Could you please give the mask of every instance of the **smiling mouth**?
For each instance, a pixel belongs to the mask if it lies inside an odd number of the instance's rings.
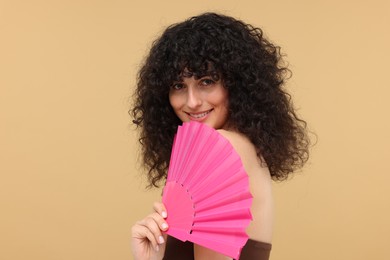
[[[210,113],[213,109],[211,109],[209,110],[204,112],[198,113],[190,113],[186,112],[186,114],[187,114],[191,117],[197,119],[203,118],[204,117]]]

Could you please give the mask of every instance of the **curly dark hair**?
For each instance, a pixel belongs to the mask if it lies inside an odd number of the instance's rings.
[[[262,30],[231,17],[213,13],[205,13],[168,27],[158,39],[153,42],[150,52],[138,74],[136,90],[134,94],[134,106],[129,112],[134,118],[133,122],[141,128],[140,139],[145,167],[147,168],[150,185],[158,187],[159,182],[166,177],[174,135],[181,122],[174,112],[169,101],[169,89],[185,69],[197,75],[205,74],[211,64],[220,77],[229,94],[228,127],[247,136],[256,148],[258,156],[268,167],[274,180],[285,180],[290,173],[303,166],[308,158],[308,147],[310,142],[306,130],[306,122],[298,117],[292,104],[291,97],[283,88],[285,81],[291,73],[284,64],[279,48],[264,37]]]

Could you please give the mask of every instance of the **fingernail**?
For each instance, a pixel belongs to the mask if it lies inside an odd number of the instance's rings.
[[[162,217],[165,218],[167,217],[167,214],[164,210],[162,213]]]
[[[159,243],[162,244],[164,243],[164,238],[161,236],[159,236]]]
[[[157,244],[156,248],[156,251],[159,251],[159,246]]]
[[[165,223],[162,224],[162,229],[164,229],[164,230],[168,228],[168,225]]]

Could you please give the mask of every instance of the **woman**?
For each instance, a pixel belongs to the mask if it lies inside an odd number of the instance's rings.
[[[168,27],[160,38],[155,41],[139,73],[135,99],[135,105],[131,112],[134,118],[134,123],[141,128],[140,141],[142,145],[144,163],[148,170],[148,178],[152,187],[164,183],[169,162],[173,138],[179,124],[192,120],[202,122],[216,129],[231,142],[238,153],[249,176],[251,192],[254,198],[251,210],[254,219],[246,230],[250,238],[242,251],[240,259],[268,259],[271,250],[273,219],[273,202],[271,188],[271,180],[283,180],[307,161],[309,141],[306,134],[306,123],[297,117],[289,96],[283,88],[289,70],[283,66],[279,48],[264,38],[261,30],[231,17],[213,13],[206,13]],[[169,227],[165,220],[168,213],[163,204],[157,201],[154,205],[154,212],[138,222],[132,227],[132,251],[135,259],[228,259],[227,257],[200,246],[188,242],[184,243],[163,234]]]

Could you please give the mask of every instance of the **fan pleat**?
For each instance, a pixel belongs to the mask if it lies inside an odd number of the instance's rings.
[[[184,170],[186,173],[184,178],[180,178],[179,181],[184,184],[190,189],[190,183],[194,182],[201,181],[197,173],[200,163],[206,161],[209,155],[203,151],[209,151],[216,144],[216,140],[209,135],[207,136],[203,135],[198,135],[196,139],[193,139],[193,143],[187,145],[191,146],[196,147],[196,146],[203,147],[203,149],[196,149],[192,148],[193,152],[189,155],[190,159],[189,163],[186,166]],[[194,177],[198,177],[195,181]]]
[[[195,191],[197,187],[201,186],[206,185],[205,179],[209,178],[211,174],[204,174],[207,173],[214,172],[217,168],[224,164],[222,163],[227,161],[228,156],[225,151],[226,146],[223,144],[226,144],[226,140],[218,140],[213,146],[203,152],[207,155],[202,161],[198,162],[199,164],[196,170],[190,174],[192,177],[190,181],[186,183],[188,188]]]
[[[248,238],[248,236],[242,237],[233,237],[236,239],[233,241],[226,241],[225,236],[218,238],[214,237],[217,235],[213,234],[212,238],[206,234],[202,232],[194,232],[191,234],[195,243],[204,247],[214,250],[219,249],[224,251],[224,254],[235,259],[238,259],[243,246],[237,247],[237,244],[240,243],[245,242],[242,244],[245,244]]]
[[[186,230],[185,230],[181,228],[170,227],[169,229],[169,233],[167,232],[169,235],[174,237],[184,242],[188,240],[189,235],[190,237],[190,231]]]
[[[240,190],[246,185],[241,185],[248,183],[248,177],[246,173],[243,168],[236,170],[233,167],[229,169],[235,170],[236,174],[232,175],[226,174],[226,178],[222,172],[221,177],[216,177],[214,182],[210,185],[214,188],[212,189],[205,187],[201,187],[197,190],[191,192],[194,198],[194,203],[198,203],[202,201],[207,200],[216,194],[228,192],[229,194],[229,190],[233,190],[233,192],[237,192],[237,189]]]
[[[207,211],[198,213],[199,212],[196,212],[194,218],[194,222],[199,222],[212,221],[228,219],[241,219],[252,218],[251,213],[250,215],[250,210],[246,207],[230,209],[225,206],[223,207],[218,208],[218,211],[212,210]]]
[[[226,233],[227,232],[221,232],[201,231],[194,231],[190,234],[196,239],[201,238],[201,234],[204,238],[209,239],[207,238],[212,239],[215,241],[224,242],[227,244],[231,244],[239,242],[247,242],[245,241],[248,237],[245,232],[236,232],[234,236]]]
[[[185,170],[187,166],[192,159],[191,154],[193,150],[191,145],[190,145],[197,136],[197,128],[193,128],[195,129],[190,129],[190,131],[183,131],[183,136],[181,139],[183,140],[181,144],[179,149],[180,153],[179,155],[181,159],[177,161],[177,166],[178,168],[176,169],[177,173],[181,173],[174,179],[179,183],[183,184],[182,179],[187,177],[188,171]]]
[[[229,173],[232,172],[237,173],[241,167],[239,160],[231,160],[231,157],[225,156],[221,156],[220,161],[222,162],[214,161],[208,166],[216,173],[211,175],[207,174],[204,178],[202,184],[196,183],[192,186],[189,186],[194,194],[203,193],[206,189],[210,190],[210,184],[212,188],[213,187],[222,183],[226,181],[233,174]],[[204,169],[199,169],[202,170]]]
[[[247,191],[242,191],[230,195],[226,195],[226,197],[224,198],[219,198],[222,196],[218,196],[217,195],[215,199],[210,199],[210,201],[206,200],[203,201],[203,203],[195,203],[194,205],[196,212],[201,212],[212,209],[218,210],[216,209],[224,206],[229,205],[235,206],[234,205],[235,203],[242,204],[246,207],[250,207],[252,203],[253,198],[251,194]]]
[[[241,220],[243,219],[230,219],[232,220],[215,221],[201,222],[197,222],[193,224],[192,230],[204,230],[206,229],[211,232],[218,232],[212,229],[216,228],[218,230],[223,230],[219,232],[224,232],[224,230],[230,231],[228,230],[231,228],[236,231],[233,232],[239,232],[237,233],[243,232],[245,233],[243,228],[242,227],[242,223],[244,222],[248,224],[249,224],[251,220],[249,219]],[[239,230],[239,231],[236,230],[240,229]]]
[[[184,140],[181,138],[181,134],[180,130],[181,126],[179,126],[178,129],[177,133],[174,138],[173,147],[171,154],[170,163],[167,176],[167,181],[174,180],[175,180],[178,174],[179,174],[177,171],[177,163],[174,163],[178,161],[179,151],[178,149],[173,149],[176,147],[180,147],[181,143]]]

